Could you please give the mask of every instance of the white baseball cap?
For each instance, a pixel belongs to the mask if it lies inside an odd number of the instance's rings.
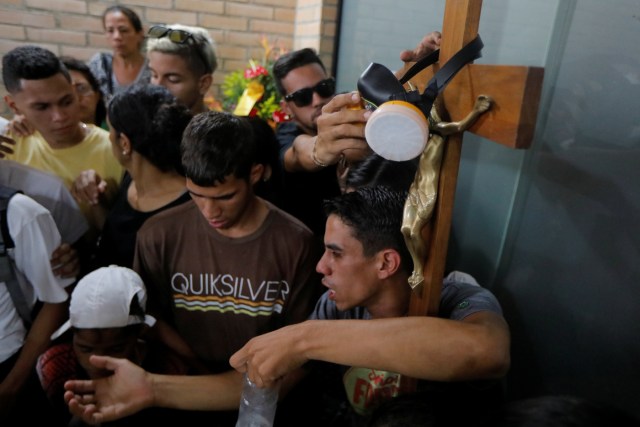
[[[105,328],[115,328],[142,323],[153,326],[155,319],[149,315],[145,315],[144,320],[137,316],[129,315],[132,298],[136,297],[141,308],[145,311],[147,297],[145,287],[139,275],[131,269],[114,265],[109,266],[100,268],[84,276],[77,284],[72,293],[69,310],[70,318],[56,331],[51,336],[52,340],[58,338],[71,327],[84,329]]]

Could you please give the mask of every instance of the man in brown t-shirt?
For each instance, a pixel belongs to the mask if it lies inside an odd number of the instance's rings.
[[[296,219],[254,195],[252,187],[261,178],[263,165],[254,163],[256,148],[246,121],[229,114],[210,112],[196,117],[186,129],[182,143],[183,161],[187,177],[187,187],[193,201],[159,214],[148,220],[138,233],[134,269],[138,271],[149,289],[150,312],[170,324],[209,371],[217,372],[228,368],[228,357],[251,338],[263,332],[306,319],[315,302],[312,298],[320,292],[318,277],[314,270],[319,254],[314,253],[315,243],[309,229]]]

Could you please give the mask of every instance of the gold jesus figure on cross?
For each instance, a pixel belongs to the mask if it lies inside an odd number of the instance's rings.
[[[405,238],[406,244],[412,257],[414,267],[413,272],[408,280],[411,287],[415,289],[424,283],[423,266],[427,257],[427,246],[422,234],[422,230],[431,217],[436,202],[440,169],[442,161],[442,156],[447,136],[464,131],[475,122],[480,115],[489,110],[492,100],[488,95],[479,95],[472,110],[463,120],[456,122],[443,122],[437,108],[442,105],[438,101],[432,106],[429,119],[430,136],[427,144],[419,159],[418,168],[414,180],[411,185],[404,208],[403,221],[401,230]]]

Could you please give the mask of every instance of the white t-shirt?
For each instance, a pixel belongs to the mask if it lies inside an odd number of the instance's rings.
[[[31,309],[38,300],[49,303],[59,303],[67,300],[68,294],[65,288],[74,282],[74,278],[62,279],[54,276],[49,260],[54,249],[60,245],[61,239],[58,231],[49,211],[30,198],[22,194],[16,194],[10,201],[7,211],[7,221],[10,234],[14,241],[15,247],[10,255],[14,258],[16,266],[19,271],[18,278],[21,288]],[[5,283],[1,281],[0,286],[0,362],[5,361],[22,347],[26,333],[24,325],[15,308]]]

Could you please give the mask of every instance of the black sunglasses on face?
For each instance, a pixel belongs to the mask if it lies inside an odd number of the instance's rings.
[[[159,25],[155,25],[150,28],[147,35],[152,38],[162,38],[166,37],[174,43],[181,44],[187,44],[190,40],[193,44],[194,49],[205,67],[206,72],[210,72],[210,68],[209,62],[205,57],[200,47],[201,42],[196,39],[193,34],[187,31],[178,29],[173,29]]]
[[[335,94],[335,81],[332,77],[321,81],[314,86],[300,89],[290,94],[284,96],[285,101],[293,101],[297,107],[304,107],[308,105],[312,102],[313,94],[314,92],[324,98],[330,97]]]

